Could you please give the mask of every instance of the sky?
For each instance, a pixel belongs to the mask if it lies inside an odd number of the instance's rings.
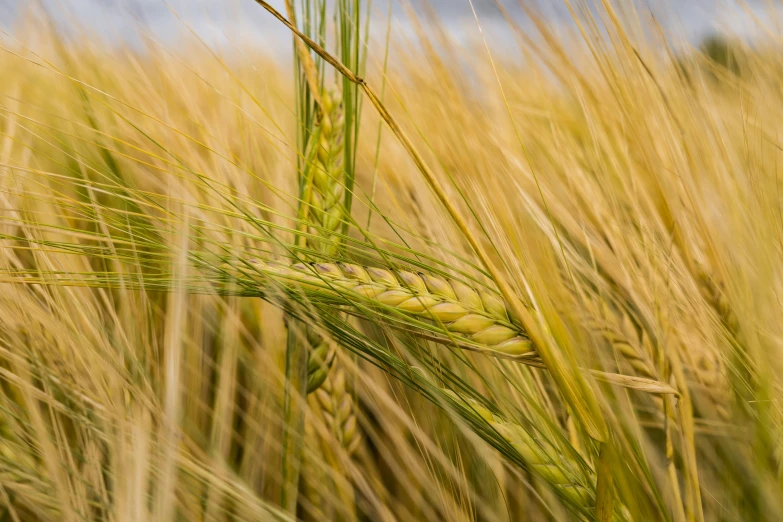
[[[211,45],[230,45],[252,43],[273,48],[283,45],[290,48],[290,41],[284,28],[252,0],[0,0],[0,27],[20,38],[19,21],[24,11],[35,14],[47,10],[61,27],[72,29],[78,25],[111,43],[137,42],[139,29],[169,44],[174,44],[184,31],[192,30]],[[776,4],[779,8],[782,0],[745,0],[746,8],[737,5],[734,0],[633,0],[638,6],[654,12],[664,25],[695,42],[707,35],[722,30],[728,30],[747,38],[755,38],[758,32],[757,25],[751,21],[754,14],[774,27],[768,14],[763,11],[765,5]],[[472,1],[484,33],[497,42],[511,41],[511,35],[494,5],[494,0],[428,0],[448,29],[458,40],[476,39],[479,35],[471,6]],[[543,6],[554,27],[569,20],[560,0],[538,0]],[[400,6],[402,0],[394,0],[394,33],[404,33],[411,30]],[[386,21],[381,20],[386,11],[389,0],[373,0],[377,20],[382,28]],[[517,0],[503,0],[514,15],[524,23],[524,18],[517,6]],[[282,11],[284,0],[269,0],[271,4]],[[421,5],[422,0],[410,0],[413,5]]]

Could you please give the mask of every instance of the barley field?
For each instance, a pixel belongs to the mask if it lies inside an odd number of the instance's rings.
[[[0,37],[0,521],[600,521],[783,521],[783,52],[775,2],[765,12],[740,2],[754,25],[754,39],[722,34],[694,43],[642,8],[608,1],[558,0],[569,21],[555,27],[533,3],[495,4],[506,35],[500,48],[476,11],[472,40],[456,40],[434,7],[353,0],[246,1],[243,6],[276,26],[275,46],[239,42],[215,47],[183,22],[181,39],[166,43],[129,22],[139,41],[107,44],[73,21],[31,11]]]

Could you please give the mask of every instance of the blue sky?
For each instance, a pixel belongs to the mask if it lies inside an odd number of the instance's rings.
[[[74,27],[74,21],[110,42],[132,41],[140,28],[155,35],[168,43],[176,43],[186,24],[211,44],[232,44],[252,42],[272,48],[290,44],[284,29],[251,0],[114,0],[0,0],[0,23],[6,31],[17,27],[24,6],[32,13],[47,9],[63,27]],[[745,37],[754,37],[755,24],[750,21],[752,17],[732,0],[632,0],[646,9],[652,9],[668,28],[682,27],[681,33],[694,41],[720,28],[727,28]],[[429,0],[448,28],[459,39],[477,38],[477,31],[469,0]],[[498,42],[510,37],[491,0],[472,0],[486,34]],[[539,0],[548,12],[553,25],[561,24],[566,15],[559,0]],[[765,22],[771,22],[762,7],[771,0],[745,0],[750,12],[759,15]],[[409,28],[398,6],[396,10],[395,33],[405,33]],[[390,0],[373,0],[378,13],[384,13]],[[515,8],[516,0],[503,0],[520,17],[520,11]],[[283,0],[269,0],[274,5],[282,10]],[[410,0],[414,5],[422,0]]]

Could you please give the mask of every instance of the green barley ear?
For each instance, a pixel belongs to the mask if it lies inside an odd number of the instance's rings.
[[[309,208],[306,215],[308,225],[307,246],[312,250],[328,258],[338,254],[340,247],[340,230],[345,217],[345,176],[343,167],[344,123],[344,114],[340,97],[337,92],[324,90],[320,93],[321,107],[319,112],[318,131],[314,133],[314,139],[310,141],[311,153],[307,156],[313,158],[309,180],[309,187],[302,193],[310,195],[301,203]],[[334,359],[335,347],[329,340],[308,329],[307,337],[310,348],[309,353],[307,394],[312,393],[322,385],[331,368]]]
[[[297,120],[303,122],[298,139],[300,158],[305,158],[305,164],[299,161],[300,205],[298,211],[297,246],[304,246],[318,258],[332,260],[340,253],[341,237],[346,231],[346,219],[350,213],[356,151],[356,135],[358,131],[359,107],[355,86],[343,82],[346,89],[327,90],[310,53],[301,42],[297,40],[297,62],[300,67],[297,86]],[[353,450],[359,444],[353,407],[353,398],[345,392],[344,375],[340,370],[334,377],[335,383],[329,380],[337,349],[335,343],[309,326],[305,331],[306,347],[301,345],[298,360],[307,360],[306,393],[310,394],[326,386],[321,395],[327,395],[331,400],[318,399],[327,419],[333,419],[335,435],[342,441],[350,434]],[[361,4],[340,0],[336,3],[338,48],[343,57],[357,72],[363,68],[363,52],[360,52]],[[326,41],[325,26],[322,22],[326,11],[326,1],[301,4],[303,27],[320,41]],[[295,9],[293,0],[287,0],[286,5],[289,17],[295,23]],[[342,418],[346,406],[351,413]]]
[[[333,365],[336,354],[336,346],[326,338],[321,336],[312,328],[307,328],[307,340],[310,347],[307,377],[307,393],[310,394],[317,390],[325,381]]]
[[[535,435],[521,425],[505,418],[472,399],[449,390],[443,392],[463,408],[463,412],[476,421],[486,423],[492,431],[499,435],[503,442],[511,446],[520,457],[531,473],[544,481],[561,496],[576,505],[591,509],[595,504],[597,493],[597,479],[594,470],[582,463],[576,462],[565,452],[560,451],[549,442]],[[624,506],[620,506],[611,519],[617,521],[626,519]]]
[[[443,326],[451,339],[464,348],[506,358],[528,360],[537,358],[535,348],[523,329],[509,313],[504,303],[496,294],[472,288],[458,281],[445,279],[437,275],[359,266],[351,264],[319,263],[308,264],[300,263],[290,266],[256,261],[259,271],[283,284],[312,289],[333,300],[341,300],[347,297],[352,301],[363,301],[374,306],[438,324]]]
[[[318,139],[311,142],[311,146],[316,148],[312,166],[312,184],[310,196],[308,221],[310,225],[307,243],[310,248],[328,257],[336,254],[339,249],[339,232],[345,217],[345,208],[343,204],[345,196],[345,175],[343,167],[344,125],[344,114],[338,93],[325,91],[320,95],[323,103],[319,121],[320,132],[316,133]]]

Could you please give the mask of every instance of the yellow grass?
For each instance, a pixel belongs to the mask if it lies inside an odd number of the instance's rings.
[[[21,27],[35,45],[6,42],[0,61],[0,512],[1,520],[318,520],[780,520],[783,516],[781,396],[783,255],[780,166],[783,106],[779,103],[783,56],[774,44],[739,51],[735,72],[650,28],[646,40],[602,9],[605,34],[580,17],[581,31],[554,36],[540,19],[536,30],[516,28],[519,48],[510,55],[489,55],[484,45],[456,46],[430,20],[422,23],[416,42],[392,38],[388,76],[382,77],[383,48],[370,47],[366,81],[400,129],[395,134],[365,98],[358,150],[357,177],[345,255],[322,259],[453,277],[506,299],[514,329],[530,335],[542,360],[532,366],[462,350],[446,326],[383,310],[332,288],[328,305],[303,289],[253,278],[250,259],[282,260],[310,254],[297,250],[296,119],[292,74],[268,49],[244,48],[218,55],[193,42],[174,49],[152,44],[144,50],[59,39],[40,24]],[[281,509],[283,414],[287,330],[282,309],[340,345],[336,360],[353,396],[360,444],[343,444],[334,420],[308,408],[304,436],[303,464],[296,514]]]

